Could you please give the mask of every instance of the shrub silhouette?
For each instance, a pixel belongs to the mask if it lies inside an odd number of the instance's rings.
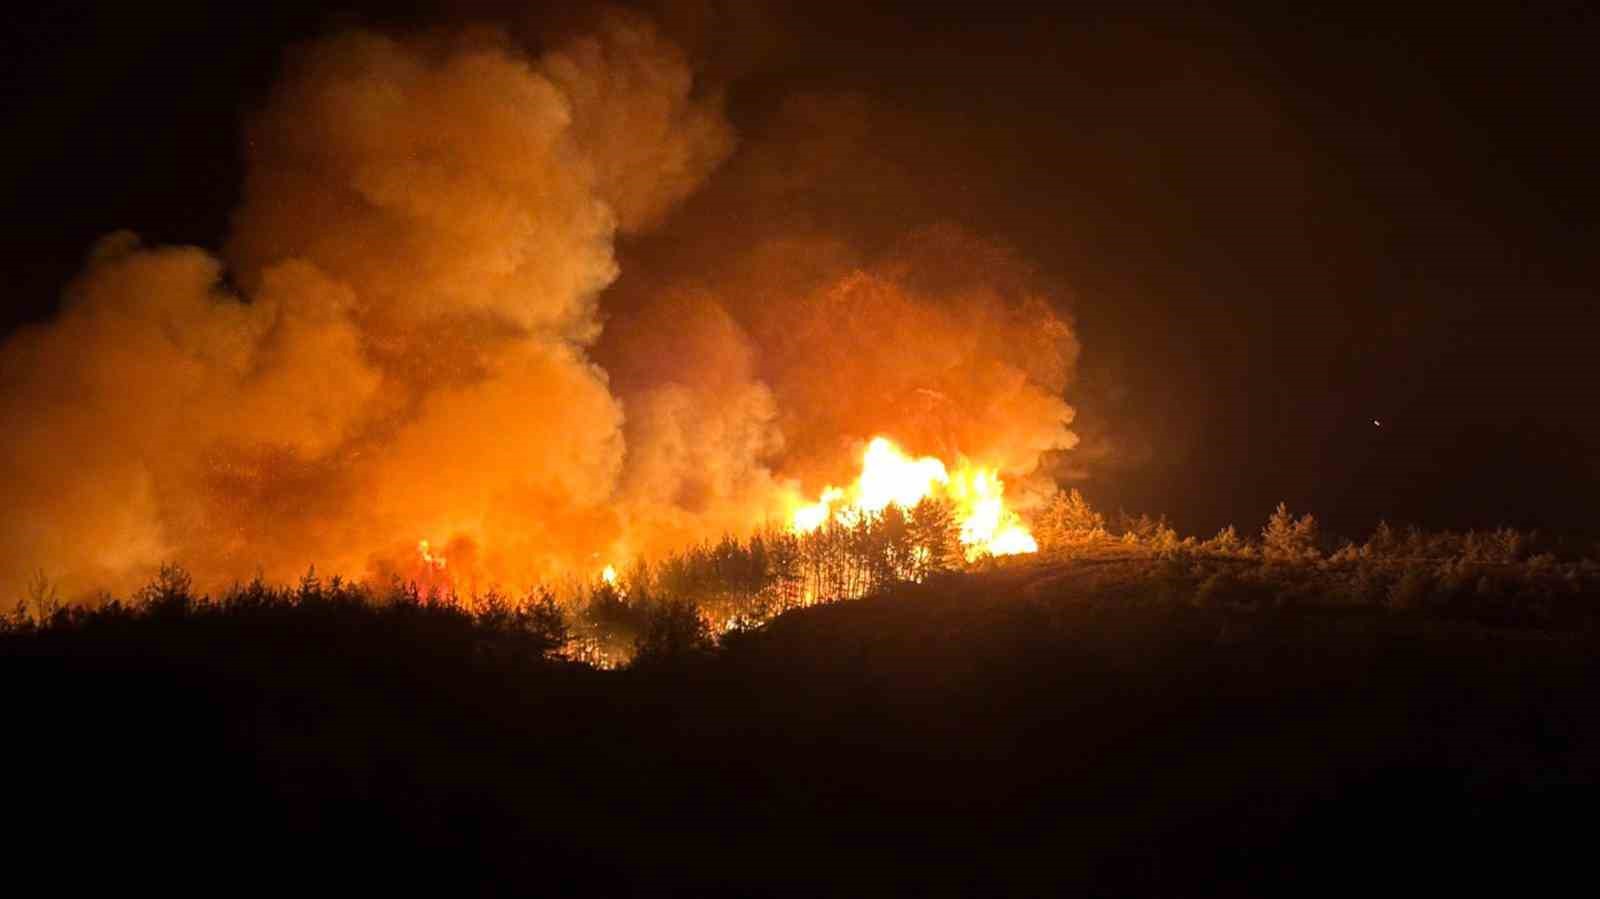
[[[706,620],[694,603],[681,600],[670,600],[657,603],[649,610],[643,634],[636,641],[633,664],[636,668],[683,663],[707,657],[716,647],[716,641]]]
[[[1387,593],[1387,601],[1390,607],[1404,611],[1416,611],[1426,608],[1430,601],[1433,588],[1433,579],[1430,573],[1421,567],[1407,569]]]

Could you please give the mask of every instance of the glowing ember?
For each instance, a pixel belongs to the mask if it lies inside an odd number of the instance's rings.
[[[942,461],[933,457],[911,458],[885,437],[875,437],[865,449],[861,474],[851,488],[826,487],[816,502],[798,504],[791,516],[791,526],[796,532],[810,533],[831,519],[847,524],[866,514],[879,514],[892,503],[908,510],[926,497],[949,499],[960,528],[960,540],[970,561],[983,555],[1001,556],[1037,552],[1037,543],[1019,517],[1004,506],[1004,486],[996,470],[960,461],[953,476]]]
[[[429,539],[419,540],[418,551],[424,568],[430,570],[442,570],[446,568],[446,559],[431,552]]]

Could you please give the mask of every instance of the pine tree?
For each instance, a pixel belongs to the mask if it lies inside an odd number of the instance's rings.
[[[929,575],[959,568],[964,560],[959,539],[959,526],[955,519],[954,510],[948,501],[930,497],[922,500],[910,510],[910,540],[917,548],[914,580],[923,580]]]
[[[1393,556],[1401,544],[1401,539],[1392,526],[1385,520],[1381,520],[1363,547],[1363,554],[1369,558],[1381,559]]]
[[[1319,558],[1321,554],[1318,546],[1320,538],[1320,529],[1312,513],[1307,513],[1294,522],[1294,531],[1297,548],[1302,559],[1312,559]]]
[[[708,654],[716,648],[715,637],[697,605],[688,601],[670,601],[657,604],[649,610],[642,632],[635,640],[634,665],[640,667],[681,662]]]
[[[1202,546],[1205,551],[1218,555],[1230,557],[1247,555],[1250,547],[1238,534],[1234,526],[1228,525]]]
[[[1076,544],[1084,543],[1105,535],[1105,518],[1092,508],[1078,489],[1074,488],[1064,492],[1058,492],[1052,499],[1050,503],[1037,517],[1036,536],[1045,550],[1058,550]]]
[[[1319,554],[1317,549],[1318,529],[1314,516],[1308,514],[1297,519],[1288,510],[1286,503],[1281,502],[1274,511],[1262,533],[1263,541],[1263,556],[1270,561],[1301,561],[1316,558]]]

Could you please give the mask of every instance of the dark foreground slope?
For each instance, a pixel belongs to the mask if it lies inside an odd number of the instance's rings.
[[[997,571],[786,615],[706,659],[613,673],[530,661],[382,617],[311,611],[250,621],[183,617],[4,640],[7,856],[13,872],[46,872],[62,890],[100,877],[186,889],[443,887],[450,894],[837,894],[898,893],[1172,895],[1511,887],[1521,892],[1586,868],[1600,779],[1597,640],[1587,631],[1496,627],[1365,608],[1196,605],[1161,589],[1136,562]]]

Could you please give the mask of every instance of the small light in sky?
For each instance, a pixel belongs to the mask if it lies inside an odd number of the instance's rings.
[[[1372,424],[1376,427],[1382,428],[1382,422],[1378,419],[1372,419]]]

